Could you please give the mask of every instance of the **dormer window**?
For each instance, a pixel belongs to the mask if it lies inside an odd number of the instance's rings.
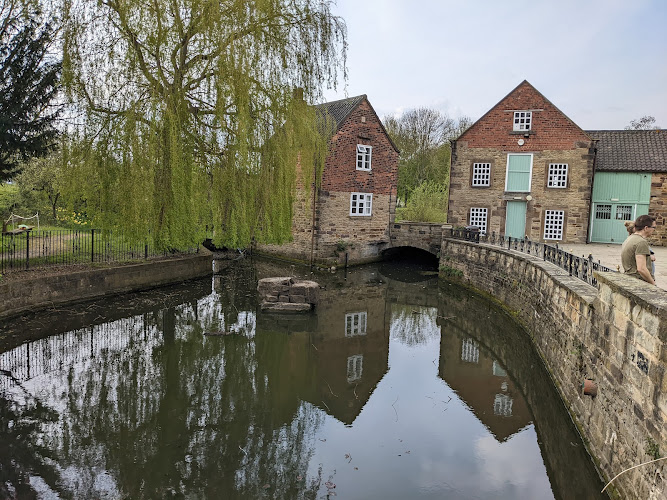
[[[513,131],[530,131],[532,123],[532,111],[515,111],[514,114]]]
[[[371,166],[372,146],[367,145],[357,144],[356,170],[371,171]]]

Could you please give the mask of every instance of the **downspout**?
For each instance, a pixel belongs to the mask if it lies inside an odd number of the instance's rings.
[[[315,165],[313,168],[313,184],[312,189],[313,193],[312,198],[312,210],[311,233],[311,245],[310,260],[310,264],[311,270],[313,267],[314,251],[315,229],[315,218],[316,212],[315,208],[316,192],[317,187],[316,182],[316,175],[317,169]]]

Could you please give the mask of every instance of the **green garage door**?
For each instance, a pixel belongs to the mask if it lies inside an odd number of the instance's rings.
[[[594,178],[592,201],[590,241],[602,243],[622,243],[627,236],[627,231],[624,225],[625,221],[635,220],[637,216],[648,213],[650,195],[651,173],[631,173],[597,172]]]

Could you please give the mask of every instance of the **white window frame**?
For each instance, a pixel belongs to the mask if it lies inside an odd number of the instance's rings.
[[[514,111],[513,116],[513,131],[523,131],[527,132],[531,130],[532,126],[532,111],[521,110],[519,111]]]
[[[347,365],[346,378],[348,383],[356,382],[362,378],[363,370],[363,354],[357,354],[347,358]]]
[[[505,183],[505,191],[508,192],[509,170],[510,156],[530,156],[530,170],[528,184],[528,189],[524,191],[511,191],[514,192],[531,192],[532,183],[533,165],[534,158],[533,157],[533,153],[509,153],[507,156],[506,168]]]
[[[548,169],[548,173],[547,188],[553,188],[562,189],[567,188],[568,180],[568,172],[569,168],[567,163],[550,163]]]
[[[513,398],[507,394],[496,394],[494,400],[494,407],[493,409],[494,415],[506,417],[512,417]]]
[[[472,182],[471,183],[472,187],[489,187],[490,183],[491,163],[489,162],[473,162]]]
[[[354,192],[350,194],[350,216],[372,216],[372,205],[373,193],[368,193]],[[358,213],[360,203],[362,213]]]
[[[543,239],[548,240],[560,241],[563,239],[564,225],[564,210],[545,210]]]
[[[371,171],[372,146],[369,145],[357,144],[356,165],[357,170],[367,171]]]
[[[345,317],[345,337],[365,336],[367,333],[367,311],[362,311],[364,312],[347,313]]]
[[[465,362],[477,364],[479,363],[479,344],[473,339],[469,337],[462,340],[461,355],[461,360]]]
[[[480,229],[480,234],[485,235],[487,231],[488,217],[488,209],[480,207],[471,207],[469,213],[469,225],[479,227]],[[483,221],[480,225],[479,223]]]

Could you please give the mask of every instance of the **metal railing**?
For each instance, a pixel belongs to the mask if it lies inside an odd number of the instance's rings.
[[[483,243],[513,250],[535,256],[553,264],[567,271],[569,275],[580,279],[593,286],[597,286],[597,281],[594,277],[594,271],[609,272],[616,272],[609,268],[594,260],[592,254],[587,257],[578,257],[559,248],[557,244],[553,246],[545,243],[534,242],[526,238],[514,238],[492,232],[491,234],[483,234],[477,229],[462,228],[464,229],[451,229],[451,237],[475,243]]]
[[[51,265],[65,265],[98,262],[117,262],[149,259],[170,255],[169,251],[157,251],[151,243],[137,243],[125,237],[121,232],[105,231],[97,229],[64,230],[41,230],[11,231],[2,234],[0,238],[0,273],[17,270],[22,270]],[[188,249],[181,253],[194,253],[198,249]]]

